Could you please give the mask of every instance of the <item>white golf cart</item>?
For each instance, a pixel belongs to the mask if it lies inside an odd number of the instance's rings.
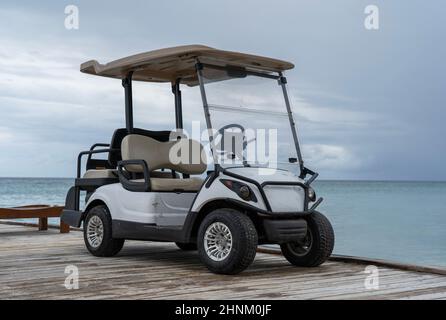
[[[99,143],[78,155],[76,183],[68,192],[62,221],[74,227],[83,226],[86,247],[95,256],[114,256],[122,249],[125,239],[175,242],[181,250],[198,250],[201,261],[214,273],[236,274],[248,267],[254,259],[258,244],[279,244],[286,259],[296,266],[314,267],[323,263],[331,254],[334,244],[334,232],[328,219],[316,210],[321,201],[310,186],[318,174],[306,168],[303,163],[283,72],[294,67],[291,63],[270,58],[219,50],[204,46],[192,45],[157,50],[121,59],[104,65],[92,60],[81,65],[81,71],[89,74],[121,79],[125,92],[125,110],[126,128],[115,130],[110,144]],[[175,99],[176,130],[152,131],[134,128],[132,81],[171,83]],[[207,128],[207,145],[188,137],[183,128],[181,84],[189,91],[199,87]],[[270,95],[251,80],[260,80],[279,92],[278,96]],[[248,95],[234,106],[234,100],[243,96],[244,90],[260,89],[260,96]],[[269,161],[258,161],[258,150],[263,150],[269,145]],[[242,83],[227,92],[216,86],[226,83],[235,84]],[[87,155],[86,172],[81,176],[81,159]],[[86,192],[85,209],[80,210],[81,191]],[[224,123],[217,131],[211,128],[219,121]],[[106,159],[93,158],[98,153],[106,153]],[[214,103],[213,99],[229,100],[229,103]],[[283,110],[271,104],[281,104]],[[272,119],[276,117],[280,118],[276,124]],[[243,117],[248,118],[243,125]]]

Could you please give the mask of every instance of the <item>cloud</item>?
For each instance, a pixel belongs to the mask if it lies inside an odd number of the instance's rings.
[[[305,155],[307,163],[311,164],[311,167],[318,168],[317,170],[322,171],[328,170],[331,171],[336,171],[355,170],[361,167],[362,163],[360,158],[356,156],[353,152],[342,146],[330,145],[303,145],[303,151]]]
[[[11,132],[6,128],[4,128],[0,127],[0,145],[4,144],[2,143],[7,143],[13,136]]]
[[[131,5],[118,1],[79,1],[81,22],[79,31],[67,31],[64,27],[64,4],[51,1],[25,1],[3,3],[0,8],[0,143],[2,147],[0,175],[42,176],[73,176],[77,152],[96,142],[108,142],[114,129],[124,125],[123,90],[118,80],[87,76],[79,72],[80,63],[92,59],[107,62],[123,56],[163,47],[192,43],[202,43],[224,49],[242,51],[286,59],[294,62],[297,69],[287,72],[291,99],[305,158],[310,168],[318,169],[323,177],[375,179],[446,179],[444,137],[444,125],[446,96],[444,92],[445,46],[439,39],[444,39],[446,29],[441,24],[442,5],[438,1],[427,4],[417,1],[406,6],[403,13],[399,4],[381,1],[380,5],[386,16],[386,25],[378,32],[366,32],[363,27],[363,2],[347,1],[341,13],[336,3],[281,1],[279,5],[275,3],[247,1],[242,4],[232,1],[216,4],[199,0],[191,10],[191,3],[178,3],[174,7],[164,2],[150,3],[135,1]],[[174,124],[173,99],[169,85],[138,84],[135,88],[135,124],[150,129],[170,128]],[[203,120],[200,98],[195,91],[183,88],[185,126],[193,120]],[[282,103],[281,96],[262,94],[247,97],[244,103],[264,107]],[[270,18],[272,8],[281,7],[281,28],[258,22]],[[256,6],[256,15],[250,15],[252,6]],[[237,115],[227,120],[238,121]],[[230,9],[236,4],[237,12]],[[417,20],[418,24],[405,23]]]

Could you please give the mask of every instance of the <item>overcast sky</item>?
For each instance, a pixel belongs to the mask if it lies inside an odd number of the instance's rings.
[[[446,50],[444,17],[446,6],[443,1],[368,0],[300,1],[89,1],[78,1],[2,1],[0,5],[0,176],[71,177],[75,174],[77,154],[96,142],[109,142],[113,129],[124,126],[123,91],[119,81],[83,75],[79,71],[79,64],[90,59],[106,62],[125,56],[164,47],[188,44],[203,44],[222,49],[253,53],[292,61],[297,67],[287,74],[292,101],[308,166],[319,171],[322,179],[446,180],[445,120],[446,116],[445,65]],[[147,128],[157,128],[164,123],[173,123],[173,99],[168,85],[157,85],[144,91],[138,87],[139,95],[135,104],[138,125]],[[80,11],[80,30],[66,30],[64,7],[71,4],[77,5]],[[380,30],[366,30],[364,8],[371,4],[379,6]],[[202,119],[202,114],[188,114],[187,119]]]

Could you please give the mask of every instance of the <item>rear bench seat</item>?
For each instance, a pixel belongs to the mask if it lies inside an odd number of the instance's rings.
[[[99,168],[95,169],[91,168],[86,171],[82,178],[83,179],[118,179],[118,174],[116,169],[118,161],[122,160],[121,153],[120,151],[117,152],[110,152],[108,156],[108,162],[103,169]],[[161,142],[168,142],[172,131],[154,131],[146,130],[138,128],[134,128],[134,133],[139,135],[146,136],[153,138]],[[110,148],[117,150],[120,150],[121,145],[124,138],[128,133],[127,128],[121,128],[114,131],[112,138]],[[172,178],[172,173],[170,172],[157,170],[152,173],[151,176],[159,178]]]

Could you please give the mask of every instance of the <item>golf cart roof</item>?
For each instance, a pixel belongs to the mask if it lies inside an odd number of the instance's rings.
[[[173,83],[179,78],[181,78],[181,82],[191,86],[197,85],[198,81],[195,67],[197,60],[203,63],[221,66],[228,66],[226,65],[241,67],[252,70],[268,72],[278,72],[294,68],[292,63],[280,60],[243,53],[220,50],[201,45],[187,45],[156,50],[131,56],[110,62],[106,64],[101,64],[94,60],[86,62],[81,65],[81,72],[101,76],[121,79],[126,78],[129,72],[133,72],[133,80],[152,82],[169,82]]]

